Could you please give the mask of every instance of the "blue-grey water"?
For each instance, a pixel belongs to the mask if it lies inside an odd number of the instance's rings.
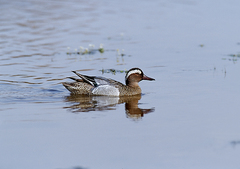
[[[236,169],[240,167],[240,116],[239,112],[240,82],[239,78],[240,70],[240,40],[239,31],[240,1],[234,0],[227,1],[223,0],[218,1],[172,0],[144,0],[136,1],[118,0],[112,1],[104,0],[100,1],[74,0],[63,1],[31,0],[0,0],[0,7],[0,169],[24,169],[28,168],[43,169],[157,169],[161,168],[172,169],[209,169],[216,168],[221,169],[232,168]],[[71,71],[75,70],[83,74],[109,77],[124,83],[124,71],[136,66],[142,69],[145,74],[157,80],[139,82],[143,92],[142,97],[126,98],[92,97],[79,97],[73,96],[62,86],[61,82],[72,81],[66,77],[75,76]],[[103,54],[98,51],[101,45],[104,49]],[[80,54],[87,50],[93,52],[89,54]]]

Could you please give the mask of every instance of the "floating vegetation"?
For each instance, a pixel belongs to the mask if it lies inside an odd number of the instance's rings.
[[[101,45],[100,43],[99,48],[95,48],[95,45],[89,43],[88,48],[81,46],[77,49],[71,50],[71,48],[69,47],[67,47],[67,52],[65,53],[69,56],[73,55],[72,56],[74,57],[68,57],[68,59],[72,59],[76,60],[79,59],[79,61],[86,60],[84,61],[98,60],[103,60],[108,58],[102,58],[103,54],[103,53],[108,52],[116,52],[116,59],[117,65],[124,65],[124,57],[126,56],[130,57],[132,55],[126,55],[124,49],[105,49],[102,43]],[[101,54],[101,58],[94,58],[95,53],[96,54]],[[75,57],[79,55],[81,57]],[[82,56],[83,55],[85,56]]]
[[[101,43],[99,48],[100,49],[98,49],[100,53],[104,53],[103,43],[102,45]]]
[[[236,54],[230,54],[227,56],[236,57],[240,57],[240,53]]]
[[[123,70],[109,69],[101,69],[103,70],[98,70],[102,72],[102,74],[107,73],[111,73],[115,75],[117,73],[127,73],[127,70]]]
[[[117,51],[117,55],[121,56],[125,56],[127,54],[124,54],[124,49],[121,50],[121,53],[119,49],[113,50],[115,49],[104,49],[103,44],[100,44],[99,48],[95,48],[95,45],[91,44],[90,43],[88,48],[86,48],[82,46],[81,46],[77,49],[76,47],[73,52],[72,50],[71,52],[71,48],[69,47],[67,47],[67,51],[66,54],[69,55],[79,55],[94,54],[98,52],[102,53],[101,54],[105,52],[106,51]]]
[[[233,58],[226,59],[228,58],[222,58],[222,60],[227,60],[235,62],[238,61],[239,57],[240,59],[240,53],[236,53],[238,54],[231,54],[227,55]]]
[[[125,56],[127,54],[124,54],[124,49],[122,49],[121,53],[119,49],[117,49],[117,55],[120,56]]]
[[[70,47],[67,47],[67,53],[65,54],[70,55],[74,54],[77,55],[82,55],[91,54],[95,54],[98,50],[99,52],[100,48],[98,49],[94,49],[94,45],[90,44],[89,43],[89,48],[85,48],[81,46],[80,45],[79,49],[74,49],[74,52],[70,51]]]

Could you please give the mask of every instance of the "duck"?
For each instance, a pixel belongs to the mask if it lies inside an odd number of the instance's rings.
[[[126,86],[122,83],[112,79],[99,76],[89,76],[78,73],[75,71],[71,71],[81,78],[82,79],[77,79],[72,77],[68,77],[71,79],[75,81],[76,82],[62,82],[63,86],[73,94],[86,95],[107,96],[132,96],[141,94],[141,89],[138,83],[143,80],[155,81],[154,80],[156,79],[146,76],[140,68],[131,68],[133,69],[128,70],[125,76],[125,80]]]

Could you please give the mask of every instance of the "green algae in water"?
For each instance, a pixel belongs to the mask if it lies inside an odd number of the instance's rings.
[[[111,73],[115,75],[117,73],[127,73],[127,70],[123,70],[111,69],[101,69],[103,70],[98,70],[102,72],[102,74],[107,73]]]

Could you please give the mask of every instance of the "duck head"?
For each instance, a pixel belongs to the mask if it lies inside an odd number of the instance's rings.
[[[125,77],[126,85],[133,87],[138,87],[138,82],[140,82],[142,80],[151,80],[149,81],[156,80],[145,75],[141,69],[137,68],[133,68],[131,69],[127,72]]]

